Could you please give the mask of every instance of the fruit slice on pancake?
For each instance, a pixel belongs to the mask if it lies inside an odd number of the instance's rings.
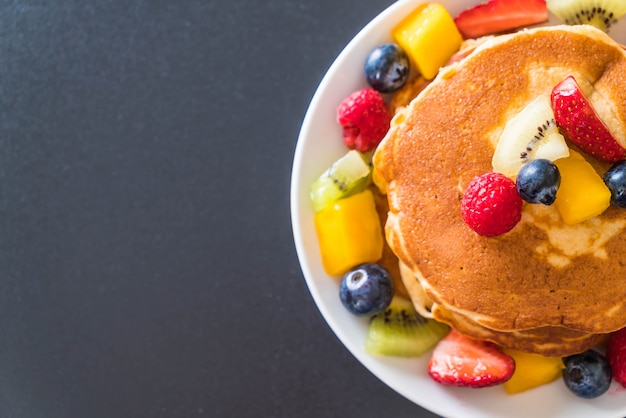
[[[622,0],[547,0],[547,8],[554,14],[566,23],[571,25],[582,24],[590,24],[607,32],[626,12],[626,3]]]
[[[556,124],[554,115],[548,97],[541,95],[527,105],[515,116],[508,121],[497,145],[492,160],[493,171],[499,172],[511,178],[515,178],[522,165],[534,159],[547,159],[552,161],[569,156],[569,150],[564,138],[560,133]]]
[[[556,122],[559,126],[568,140],[577,145],[580,149],[601,161],[613,163],[625,158],[626,151],[609,130],[581,89],[574,77],[569,76],[554,87],[551,96],[551,100]]]
[[[591,165],[582,155],[572,151],[570,157],[554,161],[561,174],[561,183],[557,192],[555,204],[564,222],[569,225],[573,225],[599,215],[605,211],[610,205],[611,193],[600,176]]]

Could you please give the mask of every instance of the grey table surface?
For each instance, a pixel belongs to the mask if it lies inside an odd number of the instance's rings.
[[[342,48],[369,20],[393,2],[389,0],[250,1],[76,0],[0,0],[0,418],[149,417],[434,417],[391,390],[362,366],[336,338],[319,313],[307,289],[296,257],[290,224],[289,191],[291,163],[301,122],[319,81]]]

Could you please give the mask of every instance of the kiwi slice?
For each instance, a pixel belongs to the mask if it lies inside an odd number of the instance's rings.
[[[346,154],[332,164],[311,186],[310,195],[313,206],[315,211],[319,211],[335,201],[349,196],[365,190],[371,181],[371,164],[365,155],[355,150],[351,150]]]
[[[541,95],[530,102],[517,114],[507,122],[496,147],[492,160],[492,164],[494,171],[501,173],[511,178],[515,178],[522,165],[534,159],[547,159],[551,161],[569,156],[569,149],[555,122],[554,114],[548,96]]]
[[[404,357],[419,357],[435,346],[438,341],[449,332],[449,326],[432,319],[425,318],[416,312],[411,302],[405,299],[396,296],[385,311],[375,315],[371,320],[366,338],[364,347],[366,352],[373,355]]]
[[[611,26],[615,24],[626,12],[626,1],[622,0],[547,0],[547,6],[550,11],[566,23],[571,25],[582,24],[589,24],[607,32]]]

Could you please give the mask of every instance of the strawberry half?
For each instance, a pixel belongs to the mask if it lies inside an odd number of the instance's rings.
[[[606,357],[611,369],[613,378],[623,386],[626,387],[626,327],[614,333],[610,336],[607,348]]]
[[[580,88],[573,76],[569,76],[553,88],[551,95],[551,101],[557,123],[566,139],[578,146],[582,151],[591,155],[601,161],[613,163],[626,158],[626,151],[610,132]]]
[[[508,31],[525,26],[546,22],[548,19],[548,12],[545,0],[490,0],[486,2],[465,10],[455,17],[455,22],[464,39],[481,37],[486,35]]]
[[[477,388],[491,386],[505,382],[512,376],[515,369],[515,363],[512,357],[504,353],[492,343],[474,340],[459,333],[452,329],[449,334],[440,341],[435,348],[428,365],[428,372],[432,379],[441,384]]]

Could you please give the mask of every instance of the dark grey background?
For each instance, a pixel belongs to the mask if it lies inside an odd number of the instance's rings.
[[[291,163],[300,124],[317,85],[334,58],[361,27],[393,1],[387,0],[244,1],[158,0],[0,0],[0,418],[147,417],[434,417],[389,389],[363,367],[341,345],[320,316],[302,278],[292,240],[288,197]]]

